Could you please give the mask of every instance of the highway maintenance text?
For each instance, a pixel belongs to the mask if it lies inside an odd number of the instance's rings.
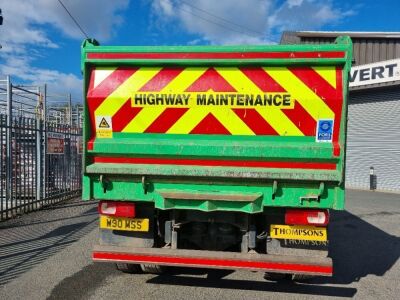
[[[132,96],[132,106],[136,107],[151,106],[185,107],[212,106],[216,106],[234,108],[254,108],[265,107],[288,108],[294,108],[294,102],[289,93],[268,93],[252,94],[230,93],[198,93],[193,92],[187,93],[147,93],[134,93]]]

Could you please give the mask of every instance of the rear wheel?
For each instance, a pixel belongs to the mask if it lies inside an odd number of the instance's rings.
[[[140,266],[142,271],[146,273],[156,274],[160,274],[164,272],[165,271],[165,267],[159,265],[153,264],[141,264]]]
[[[116,263],[116,266],[117,270],[121,271],[125,273],[135,274],[136,273],[141,273],[142,271],[140,265],[136,264],[120,263]]]

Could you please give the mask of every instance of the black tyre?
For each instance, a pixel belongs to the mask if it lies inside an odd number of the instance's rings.
[[[141,269],[140,265],[136,264],[120,263],[116,263],[116,266],[117,270],[121,271],[125,273],[135,274],[136,273],[142,273],[142,269]]]
[[[142,271],[146,273],[157,274],[161,274],[165,271],[165,267],[159,265],[151,264],[141,264],[140,266]]]
[[[289,274],[277,273],[270,272],[266,272],[264,275],[264,279],[271,281],[281,281],[285,280],[290,279],[290,275]]]

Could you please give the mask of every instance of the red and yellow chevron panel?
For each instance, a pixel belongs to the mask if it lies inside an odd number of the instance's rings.
[[[91,71],[87,97],[93,137],[110,138],[113,132],[136,133],[244,135],[315,136],[317,121],[323,119],[334,120],[333,142],[338,140],[343,97],[342,78],[342,70],[336,66],[268,67],[122,67],[115,68],[97,67]]]

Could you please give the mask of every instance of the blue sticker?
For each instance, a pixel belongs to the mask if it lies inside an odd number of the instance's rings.
[[[325,119],[321,120],[318,120],[317,127],[316,141],[319,142],[332,142],[333,133],[333,129],[334,121],[331,119]]]

